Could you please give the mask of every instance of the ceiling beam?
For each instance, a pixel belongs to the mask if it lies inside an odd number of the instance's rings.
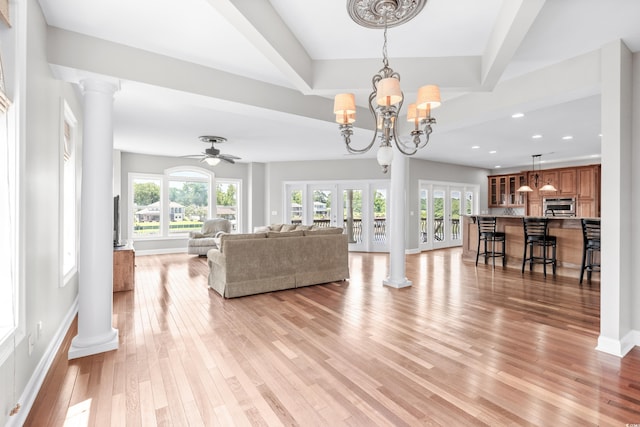
[[[482,58],[482,86],[491,89],[495,86],[527,34],[544,5],[546,0],[510,0],[504,2],[496,23],[493,28],[490,38]]]
[[[270,61],[281,71],[294,87],[304,94],[310,94],[313,77],[312,59],[275,10],[267,0],[208,0],[213,7]]]

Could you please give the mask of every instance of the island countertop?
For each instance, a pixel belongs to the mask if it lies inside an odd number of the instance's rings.
[[[462,223],[463,229],[463,259],[475,262],[478,240],[478,233],[474,218],[486,216],[497,217],[497,231],[506,232],[506,248],[507,268],[516,268],[521,269],[524,250],[524,239],[523,218],[528,216],[516,215],[464,215]],[[578,278],[582,261],[583,243],[581,220],[584,218],[576,217],[558,217],[548,216],[549,234],[557,237],[557,275]],[[535,265],[533,271],[542,271],[542,265]],[[594,274],[593,280],[599,281],[599,274]],[[496,259],[496,269],[500,268],[500,261]],[[530,267],[527,263],[525,275]],[[485,262],[482,257],[479,262]],[[591,219],[601,219],[599,218],[587,218]]]

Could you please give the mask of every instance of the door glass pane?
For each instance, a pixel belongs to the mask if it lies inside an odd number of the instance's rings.
[[[433,215],[433,235],[434,241],[443,241],[445,236],[444,227],[444,220],[445,208],[444,210],[445,192],[442,190],[434,190],[433,201],[434,210]]]
[[[472,215],[473,213],[473,192],[469,191],[468,191],[466,192],[465,193],[465,202],[464,213],[467,215]]]
[[[453,190],[450,193],[451,210],[451,214],[450,216],[451,220],[450,229],[451,234],[450,238],[453,240],[458,240],[459,238],[460,221],[461,207],[461,192]]]
[[[331,224],[331,202],[332,192],[329,190],[313,190],[313,225],[316,227],[329,227]]]
[[[349,243],[362,243],[362,190],[354,190],[348,189],[343,191],[343,204],[344,208],[343,213],[343,220]]]
[[[386,230],[387,199],[387,189],[377,189],[374,193],[374,198],[373,202],[374,206],[374,243],[386,243],[387,239]]]
[[[420,223],[419,227],[420,237],[420,243],[428,243],[427,221],[428,222],[428,190],[420,190]]]
[[[133,180],[133,222],[133,237],[147,237],[160,235],[160,209],[161,179],[143,179],[139,178]]]
[[[299,190],[292,190],[290,193],[290,210],[289,217],[292,224],[302,224],[302,216],[303,212],[302,207],[302,190],[298,189]]]

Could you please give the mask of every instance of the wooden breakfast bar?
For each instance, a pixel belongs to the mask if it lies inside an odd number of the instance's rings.
[[[514,268],[521,269],[524,250],[524,239],[523,216],[497,215],[470,215],[463,217],[463,260],[475,262],[478,242],[478,231],[475,222],[475,218],[481,216],[494,216],[497,220],[497,231],[506,232],[506,258],[507,268]],[[583,249],[583,240],[581,218],[571,217],[547,217],[549,221],[548,226],[549,234],[557,237],[557,275],[579,278]],[[542,273],[542,265],[534,265],[534,271]],[[501,268],[501,259],[496,259],[496,269]],[[599,274],[594,274],[592,280],[599,281]],[[478,263],[485,263],[482,256]],[[525,274],[529,269],[529,264],[526,265]]]

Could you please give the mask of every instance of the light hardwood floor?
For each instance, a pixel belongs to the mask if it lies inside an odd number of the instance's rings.
[[[460,425],[620,426],[640,422],[640,348],[636,348],[623,359],[595,351],[599,327],[599,283],[578,285],[577,280],[506,270],[463,262],[459,248],[407,256],[407,276],[414,285],[400,290],[382,286],[387,270],[387,254],[350,253],[351,280],[242,298],[226,300],[206,287],[206,259],[183,254],[136,257],[136,291],[114,293],[114,326],[120,330],[120,347],[118,351],[67,361],[66,352],[77,327],[73,325],[28,417],[27,426],[98,425],[126,426],[240,425],[285,426]]]

